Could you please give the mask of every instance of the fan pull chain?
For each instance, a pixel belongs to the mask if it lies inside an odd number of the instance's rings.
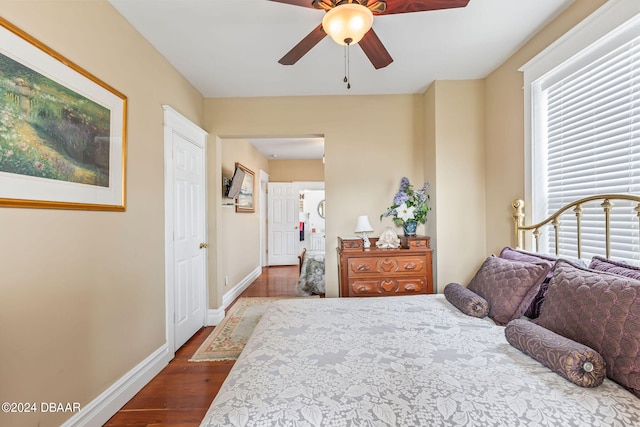
[[[350,75],[349,71],[350,69],[350,65],[349,48],[352,41],[352,39],[348,38],[345,41],[345,76],[343,80],[347,85],[347,89],[351,89],[350,80]]]

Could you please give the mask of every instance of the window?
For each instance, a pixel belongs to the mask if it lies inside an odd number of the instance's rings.
[[[578,52],[564,59],[530,82],[531,120],[531,178],[530,203],[534,208],[534,222],[540,221],[568,203],[580,198],[603,193],[629,193],[640,194],[640,21],[637,17],[617,26]],[[635,204],[617,202],[611,215],[611,257],[640,263],[640,240],[638,234],[638,219],[632,215]],[[584,205],[582,221],[582,257],[587,258],[605,254],[605,244],[602,232],[603,209],[597,204]],[[575,217],[571,211],[562,218],[559,246],[561,255],[577,256],[577,242]],[[546,229],[541,240],[541,251],[555,252],[555,235],[552,229]]]

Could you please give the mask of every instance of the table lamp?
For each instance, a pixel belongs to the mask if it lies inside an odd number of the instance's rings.
[[[363,245],[364,249],[370,249],[370,242],[367,236],[367,232],[373,232],[373,229],[370,223],[369,219],[367,215],[363,215],[358,217],[356,227],[354,232],[363,234]]]

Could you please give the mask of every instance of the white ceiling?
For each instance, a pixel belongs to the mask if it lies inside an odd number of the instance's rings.
[[[342,80],[344,76],[344,48],[326,37],[293,66],[280,65],[277,61],[321,22],[324,12],[317,10],[266,0],[109,0],[112,5],[206,97],[231,97],[372,94],[406,94],[423,92],[433,80],[483,79],[574,0],[471,0],[466,8],[379,16],[375,17],[373,27],[395,62],[381,70],[375,70],[359,47],[352,46],[350,54],[350,75],[352,86],[349,91]]]
[[[324,155],[324,138],[318,137],[305,137],[301,138],[249,138],[248,141],[257,148],[258,151],[269,160],[287,160],[294,159],[298,160],[313,159],[322,159]]]
[[[391,65],[376,71],[359,47],[352,46],[350,52],[351,90],[344,83],[344,48],[326,37],[293,66],[285,66],[276,62],[321,22],[325,12],[267,0],[109,0],[112,5],[183,75],[206,97],[259,97],[266,96],[400,94],[422,93],[434,80],[452,80],[484,78],[519,48],[534,34],[575,0],[471,0],[466,8],[402,14],[375,17],[373,27],[394,60]],[[324,153],[324,138],[257,138],[248,140],[268,159],[321,159]]]

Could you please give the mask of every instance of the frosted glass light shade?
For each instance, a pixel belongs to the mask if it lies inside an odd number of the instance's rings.
[[[330,35],[335,42],[342,45],[358,43],[371,28],[373,21],[373,13],[366,7],[356,3],[347,3],[335,7],[326,13],[322,21],[322,25],[325,32]]]

